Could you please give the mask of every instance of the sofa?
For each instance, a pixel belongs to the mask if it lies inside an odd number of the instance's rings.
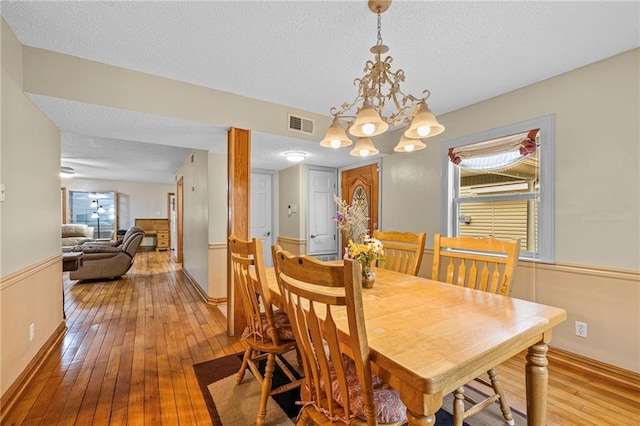
[[[94,227],[91,227],[85,224],[61,224],[61,234],[62,238],[61,242],[61,246],[72,246],[79,245],[83,244],[87,242],[93,242]]]
[[[104,244],[87,242],[78,245],[62,247],[62,252],[83,252],[83,258],[82,266],[78,269],[69,273],[69,278],[73,280],[102,279],[119,277],[125,274],[133,265],[136,252],[144,236],[145,232],[142,228],[134,226],[128,229],[123,239],[115,241],[111,244]]]

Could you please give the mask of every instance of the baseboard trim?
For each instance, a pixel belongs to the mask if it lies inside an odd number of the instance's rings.
[[[209,297],[204,291],[198,284],[196,280],[190,275],[188,271],[182,269],[182,270],[186,277],[188,282],[194,289],[198,294],[203,301],[208,304],[213,305],[223,304],[226,303],[227,299],[226,297],[221,298],[217,298]]]
[[[551,362],[561,364],[566,367],[581,371],[586,374],[610,381],[617,386],[621,386],[636,392],[640,393],[640,374],[638,373],[615,366],[577,354],[553,347],[549,347],[547,357]]]
[[[62,321],[53,333],[18,377],[2,396],[0,400],[0,424],[2,424],[13,408],[17,401],[27,388],[35,376],[43,366],[52,352],[61,341],[65,334],[67,329],[65,321]]]
[[[182,271],[187,279],[187,281],[193,288],[204,302],[208,303],[208,297],[204,291],[200,286],[195,279],[186,269],[182,268]]]
[[[222,304],[226,304],[227,301],[227,297],[215,298],[210,297],[207,299],[209,304],[218,305]]]

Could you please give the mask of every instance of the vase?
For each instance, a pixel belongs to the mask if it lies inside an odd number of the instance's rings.
[[[371,263],[363,264],[362,271],[362,287],[368,289],[372,289],[376,279],[376,274],[372,267]]]

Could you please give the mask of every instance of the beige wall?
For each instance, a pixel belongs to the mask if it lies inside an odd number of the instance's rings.
[[[427,141],[427,149],[411,155],[399,154],[383,158],[382,228],[428,232],[427,246],[432,248],[433,234],[441,230],[441,145],[444,141],[548,114],[555,113],[555,192],[555,249],[557,266],[537,265],[523,262],[514,283],[513,296],[561,307],[568,311],[568,320],[555,329],[552,345],[640,373],[640,133],[639,129],[640,105],[640,50],[637,49],[439,117],[447,129],[443,134]],[[574,336],[575,320],[588,322],[589,337],[585,339]],[[405,204],[412,199],[410,208],[398,209],[393,206]],[[424,262],[428,265],[432,259],[426,256]]]
[[[60,132],[31,102],[24,94],[22,89],[22,50],[19,42],[2,19],[1,24],[1,53],[2,57],[1,96],[0,175],[6,190],[6,200],[0,203],[0,338],[0,395],[5,392],[62,322],[62,271],[60,255]],[[29,328],[32,323],[35,328],[34,340],[29,340]]]
[[[227,184],[228,180],[227,169],[227,155],[208,153],[209,162],[208,169],[209,207],[209,257],[208,266],[209,270],[208,289],[207,293],[210,298],[217,300],[225,299],[227,294],[227,218],[228,214],[227,203]]]
[[[306,239],[306,203],[307,179],[306,166],[302,165],[298,165],[282,170],[278,174],[279,189],[278,208],[280,213],[278,219],[278,237],[286,237],[292,239]],[[298,208],[296,213],[288,214],[288,206],[296,204]]]
[[[206,294],[208,294],[208,279],[209,273],[208,268],[209,206],[208,171],[209,161],[208,152],[200,150],[194,150],[176,172],[176,182],[183,177],[183,269],[191,275]]]
[[[427,140],[427,148],[412,155],[398,154],[383,159],[383,223],[385,228],[404,225],[408,230],[424,230],[431,235],[440,230],[441,182],[441,143],[448,140],[544,115],[555,113],[556,175],[555,179],[556,261],[569,263],[640,270],[640,142],[639,72],[640,48],[615,57],[438,117],[447,128],[443,134]],[[420,199],[420,205],[410,209],[393,209],[394,204],[407,199]]]

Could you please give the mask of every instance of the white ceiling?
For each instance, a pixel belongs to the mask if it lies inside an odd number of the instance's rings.
[[[69,2],[1,1],[0,13],[23,44],[55,51],[326,115],[331,107],[355,98],[354,78],[361,76],[364,63],[373,57],[368,50],[376,41],[376,17],[368,9],[365,1],[209,1],[205,2],[131,1],[83,1]],[[640,46],[640,1],[489,2],[419,1],[396,0],[382,18],[382,37],[394,59],[393,69],[402,68],[407,76],[402,88],[407,93],[418,95],[426,88],[433,92],[428,104],[437,115],[469,105]],[[62,164],[75,168],[79,177],[165,183],[172,183],[175,170],[192,148],[226,153],[226,128],[35,95],[29,97],[63,131]],[[278,170],[288,166],[282,154],[289,149],[309,152],[306,163],[338,167],[355,162],[347,150],[325,150],[314,143],[253,132],[253,167]]]

